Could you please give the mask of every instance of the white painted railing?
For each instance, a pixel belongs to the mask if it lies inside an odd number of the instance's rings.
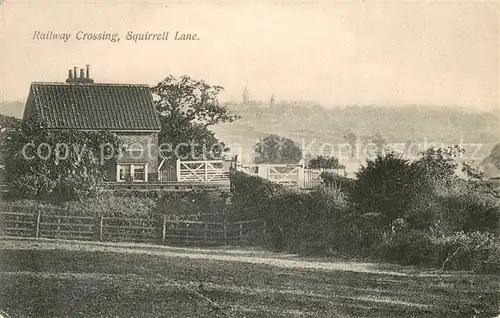
[[[220,182],[229,182],[230,176],[230,167],[233,161],[225,160],[188,161],[181,161],[179,158],[176,162],[175,169],[173,166],[165,167],[160,166],[158,170],[158,175],[159,181],[195,182],[201,182],[205,183],[209,182],[213,183]]]
[[[187,161],[177,160],[174,165],[167,166],[162,163],[158,170],[158,181],[217,183],[230,181],[230,167],[233,166],[238,170],[246,173],[250,175],[257,176],[277,183],[305,188],[313,187],[321,183],[321,172],[331,172],[341,175],[345,175],[345,169],[305,169],[302,163],[294,164],[240,164],[235,160],[216,160],[194,161]]]

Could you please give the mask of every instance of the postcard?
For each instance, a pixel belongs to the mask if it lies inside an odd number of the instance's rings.
[[[499,4],[495,2],[367,1],[38,1],[3,0],[0,9],[0,318],[34,317],[500,317],[499,271],[500,257]]]

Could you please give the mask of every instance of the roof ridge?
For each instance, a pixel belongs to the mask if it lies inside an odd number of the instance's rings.
[[[147,87],[151,88],[151,85],[147,84],[122,83],[101,83],[97,82],[93,83],[84,83],[86,82],[78,83],[54,82],[47,82],[35,81],[30,84],[56,85],[69,86],[83,86],[81,85],[90,86],[130,86]]]

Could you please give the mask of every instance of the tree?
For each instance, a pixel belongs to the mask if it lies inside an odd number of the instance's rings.
[[[433,183],[438,184],[448,185],[452,182],[457,179],[456,173],[459,166],[456,159],[464,154],[466,150],[456,145],[450,147],[444,148],[431,147],[421,152],[419,159],[414,162],[414,165],[418,167],[428,178],[432,179]]]
[[[497,169],[500,169],[500,143],[496,143],[498,144],[495,144],[490,153],[489,156],[485,158],[484,163],[490,163],[494,165]]]
[[[463,162],[462,163],[462,171],[465,175],[470,181],[481,181],[485,178],[486,174],[485,173],[478,164],[472,161],[465,161]]]
[[[420,175],[418,170],[414,170],[410,162],[394,152],[378,153],[375,159],[367,161],[356,174],[357,179],[352,192],[352,199],[359,207],[363,213],[377,213],[382,215],[384,222],[388,228],[393,221],[404,216],[405,212],[409,209],[419,193],[420,185]]]
[[[376,147],[377,154],[378,153],[380,153],[383,149],[383,148],[386,144],[386,140],[382,137],[381,133],[377,132],[376,132],[371,139],[371,143],[373,143]]]
[[[5,166],[6,180],[12,192],[23,197],[41,197],[82,198],[96,193],[100,187],[100,183],[106,179],[109,168],[108,164],[120,154],[120,141],[116,135],[106,131],[74,131],[70,130],[50,131],[37,122],[21,122],[18,126],[9,130],[6,137],[2,139],[1,148],[6,151],[2,162]]]
[[[298,163],[302,158],[302,150],[290,139],[281,137],[277,135],[271,135],[257,142],[254,147],[254,151],[256,155],[254,162],[257,163],[266,163],[283,164]]]
[[[219,104],[218,94],[224,89],[220,86],[209,85],[202,80],[195,80],[187,76],[175,77],[169,76],[152,88],[155,98],[154,103],[160,119],[162,129],[159,135],[160,148],[173,160],[179,157],[187,159],[214,159],[219,157],[230,149],[217,139],[209,127],[214,125],[233,121],[241,117],[232,114],[226,106]]]
[[[352,159],[355,155],[356,151],[356,147],[358,139],[356,135],[352,132],[347,132],[343,137],[344,141],[350,145],[351,149],[350,148],[351,152],[350,155]]]
[[[414,140],[410,139],[406,139],[405,142],[403,153],[405,155],[408,157],[413,157],[411,156],[416,155],[416,153],[414,154],[412,151],[413,146],[417,143]]]
[[[336,169],[345,168],[344,166],[340,164],[338,159],[335,157],[328,157],[320,155],[315,157],[310,160],[308,164],[308,168],[313,169]]]
[[[271,96],[270,101],[270,105],[271,107],[274,106],[275,102],[274,92]]]

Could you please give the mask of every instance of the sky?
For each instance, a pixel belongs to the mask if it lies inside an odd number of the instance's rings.
[[[322,3],[244,2],[235,3],[221,2],[109,2],[93,1],[63,2],[6,0],[0,5],[1,25],[0,101],[25,99],[32,81],[60,82],[66,80],[69,68],[91,66],[91,77],[97,82],[156,84],[170,74],[177,76],[185,74],[225,88],[221,101],[241,101],[243,88],[247,86],[252,100],[268,100],[274,92],[275,100],[310,100],[327,106],[350,105],[393,105],[420,104],[471,108],[479,110],[491,110],[499,107],[499,4],[481,3],[364,2]],[[180,32],[197,34],[198,41],[128,41],[124,38],[129,31],[136,33]],[[120,42],[75,40],[77,31],[88,33],[119,33]],[[73,34],[69,41],[33,39],[35,31]]]

